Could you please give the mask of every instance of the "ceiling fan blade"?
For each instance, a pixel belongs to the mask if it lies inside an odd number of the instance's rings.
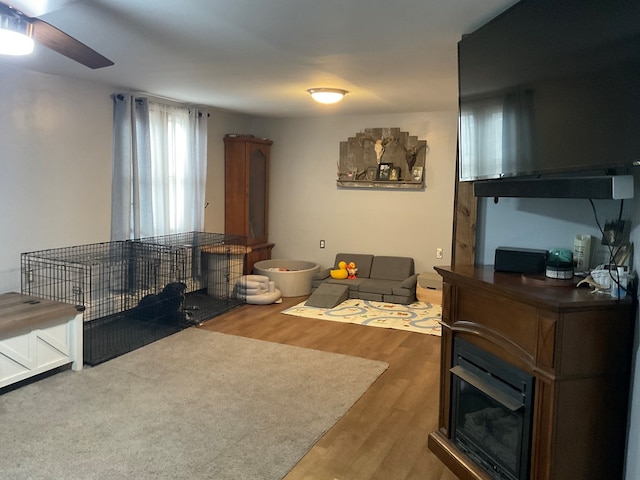
[[[30,18],[33,28],[33,36],[34,40],[41,44],[90,68],[95,69],[110,66],[114,64],[113,62],[76,39],[48,23],[37,18]]]
[[[19,11],[27,17],[39,17],[42,15],[53,12],[62,8],[78,2],[79,0],[4,0],[0,3],[10,4],[13,9]]]

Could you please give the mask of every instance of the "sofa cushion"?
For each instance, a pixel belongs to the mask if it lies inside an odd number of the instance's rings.
[[[322,283],[329,283],[339,285],[345,285],[349,287],[349,291],[358,291],[361,284],[369,279],[365,278],[345,279],[335,279],[331,277],[323,281]]]
[[[370,278],[375,279],[382,279],[403,281],[414,274],[414,263],[413,258],[407,257],[383,256],[376,256],[373,261]]]
[[[371,273],[372,263],[374,259],[374,255],[368,254],[360,254],[338,253],[335,259],[334,268],[338,268],[339,261],[345,261],[346,263],[353,262],[355,263],[358,270],[356,276],[362,278],[369,278]]]
[[[321,282],[321,281],[330,277],[330,270],[332,270],[328,268],[319,271],[315,273],[312,277],[312,281],[317,281]]]
[[[358,297],[359,299],[364,300],[375,301],[382,302],[384,296],[381,294],[376,293],[358,292],[359,296]]]
[[[375,279],[367,279],[361,283],[359,290],[361,292],[373,293],[382,294],[393,294],[393,288],[399,286],[400,282],[395,280]]]
[[[404,304],[407,305],[413,303],[416,299],[415,295],[410,296],[394,295],[384,295],[384,301],[390,303]]]
[[[348,298],[348,289],[347,285],[336,285],[325,282],[312,293],[310,297],[306,300],[305,305],[309,306],[325,308],[333,308],[344,301]]]
[[[415,289],[417,285],[419,274],[415,274],[403,281],[400,285],[401,288],[410,289],[416,290]]]
[[[413,295],[415,296],[415,289],[405,288],[404,288],[400,286],[394,286],[391,293],[394,295],[400,296],[404,296],[409,297]]]

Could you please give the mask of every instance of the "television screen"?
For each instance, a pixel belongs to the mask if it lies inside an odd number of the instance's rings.
[[[555,174],[569,172],[594,172],[609,173],[613,169],[640,164],[640,0],[523,0],[471,34],[464,36],[458,44],[459,78],[459,173],[461,181]]]

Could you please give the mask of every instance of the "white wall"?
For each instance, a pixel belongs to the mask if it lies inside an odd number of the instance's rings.
[[[632,367],[632,379],[630,403],[631,409],[628,423],[629,427],[626,455],[627,456],[625,480],[634,480],[640,478],[640,332],[639,324],[640,312],[636,317],[635,333],[634,338],[634,357]],[[633,206],[629,215],[632,223],[631,239],[636,249],[640,244],[640,206],[637,199],[640,195],[640,174],[635,174],[635,187],[636,197],[633,201]],[[636,272],[640,272],[640,255],[635,253],[633,265]]]
[[[592,244],[594,248],[601,237],[590,205],[588,200],[528,199],[500,199],[498,204],[494,204],[492,199],[482,199],[479,203],[477,264],[494,264],[495,247],[506,246],[547,249],[556,247],[572,249],[575,234],[589,234],[593,236]],[[636,327],[632,379],[631,408],[629,426],[625,480],[635,480],[640,478],[640,366],[638,321],[636,317]],[[635,180],[636,198],[624,201],[623,218],[631,220],[632,227],[630,240],[636,245],[640,245],[640,206],[637,199],[640,194],[640,175],[636,173]],[[599,223],[618,218],[621,201],[605,200],[595,200]],[[635,255],[633,266],[636,272],[640,271],[640,256]],[[604,257],[591,260],[596,263]]]
[[[3,64],[0,73],[0,190],[0,293],[20,290],[20,254],[30,251],[108,241],[110,236],[111,168],[112,162],[112,102],[110,96],[116,89],[84,81],[37,73]],[[207,231],[224,232],[224,146],[222,140],[225,133],[250,130],[252,117],[211,109],[208,146],[210,163],[208,170],[207,200],[210,204],[205,211]]]
[[[110,194],[112,119],[111,90],[82,81],[40,74],[3,65],[0,71],[0,160],[2,164],[0,178],[0,292],[20,291],[20,253],[36,250],[109,240],[110,224]]]
[[[338,252],[409,256],[415,258],[416,272],[431,271],[434,264],[450,263],[455,169],[456,111],[392,115],[329,116],[289,119],[258,119],[255,123],[256,135],[273,139],[270,171],[269,240],[275,243],[273,258],[299,259],[317,262],[326,267],[332,265]],[[398,127],[427,142],[429,147],[426,157],[426,190],[399,190],[339,189],[336,185],[339,144],[365,128]],[[438,246],[444,249],[445,258],[437,261],[434,252]],[[326,249],[319,249],[320,238],[326,240]]]
[[[493,199],[479,199],[477,230],[477,264],[494,264],[495,249],[500,246],[546,249],[555,248],[566,248],[573,249],[574,239],[577,234],[592,235],[592,261],[594,265],[605,261],[605,249],[599,245],[602,236],[599,232],[591,205],[587,199],[539,199],[517,198],[500,198],[498,203],[494,204]],[[604,226],[604,221],[617,219],[621,202],[610,200],[594,200],[599,222]],[[628,218],[633,202],[629,200],[624,203],[623,218]]]

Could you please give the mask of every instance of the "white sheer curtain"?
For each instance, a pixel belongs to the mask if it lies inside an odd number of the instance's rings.
[[[460,121],[460,179],[467,180],[482,177],[491,177],[502,170],[503,150],[503,105],[499,99],[489,99],[475,102],[461,110]]]
[[[505,172],[513,172],[517,170],[521,173],[533,173],[533,169],[535,153],[534,128],[534,92],[530,90],[520,90],[505,95],[503,109],[503,167]]]
[[[460,169],[462,179],[485,178],[495,177],[502,173],[511,175],[516,169],[516,164],[520,173],[528,173],[532,169],[534,154],[534,93],[530,90],[508,92],[502,98],[498,96],[466,103],[460,114]]]
[[[197,110],[165,105],[124,94],[115,94],[114,99],[112,206],[111,240],[119,240],[204,230],[207,134],[207,114]]]

